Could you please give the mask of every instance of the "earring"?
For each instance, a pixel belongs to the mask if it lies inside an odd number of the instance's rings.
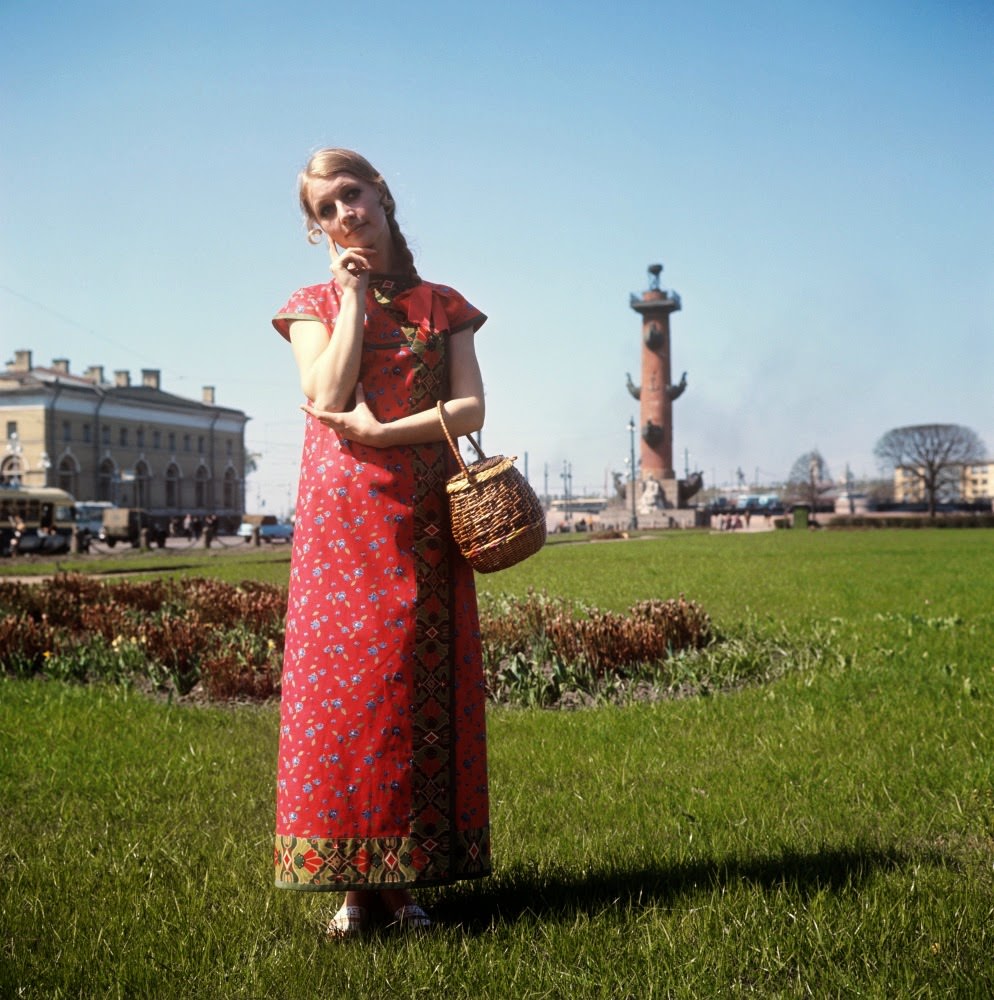
[[[308,242],[314,245],[320,244],[323,236],[323,232],[319,227],[314,227],[308,230],[307,237]]]

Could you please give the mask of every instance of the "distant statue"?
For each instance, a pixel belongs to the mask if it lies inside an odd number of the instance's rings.
[[[681,396],[687,387],[687,372],[683,372],[680,382],[677,384],[672,384],[667,387],[667,395],[671,400],[675,400]]]
[[[665,341],[663,331],[658,324],[652,322],[644,334],[643,339],[646,346],[649,350],[657,352],[661,349]]]
[[[703,485],[703,476],[701,472],[695,472],[690,474],[687,478],[678,482],[678,487],[679,507],[684,507],[691,498],[699,492]]]
[[[641,388],[634,383],[631,377],[630,373],[626,373],[626,386],[629,392],[636,400],[640,400]]]
[[[642,437],[645,442],[651,446],[653,446],[662,440],[664,431],[662,426],[649,419],[642,429]]]
[[[626,489],[623,476],[620,472],[613,472],[613,482],[616,495],[619,500],[624,500],[626,496]]]
[[[659,483],[654,477],[644,481],[642,494],[639,500],[639,512],[647,514],[659,509],[664,505],[664,495]]]

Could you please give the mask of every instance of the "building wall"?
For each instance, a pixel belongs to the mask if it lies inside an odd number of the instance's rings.
[[[20,464],[25,485],[46,485],[41,460],[45,426],[43,405],[29,405],[23,407],[9,408],[0,406],[4,439],[0,446],[7,445],[0,460],[0,470]]]
[[[990,499],[994,496],[994,462],[963,466],[960,489],[964,500],[971,501]]]
[[[896,468],[894,472],[894,498],[896,503],[919,503],[925,501],[924,491],[920,481],[910,470],[903,468]]]
[[[0,375],[0,479],[10,482],[17,467],[22,484],[66,488],[78,500],[109,500],[123,506],[141,506],[161,515],[216,513],[220,516],[240,517],[244,510],[245,450],[243,430],[248,417],[241,411],[175,397],[158,391],[157,376],[154,385],[98,385],[80,377],[57,379],[40,369],[11,379],[9,371]]]
[[[994,461],[960,466],[957,484],[947,499],[968,502],[994,499]],[[913,471],[903,468],[896,468],[894,474],[894,485],[895,501],[899,503],[920,503],[926,500],[925,493],[920,481]]]

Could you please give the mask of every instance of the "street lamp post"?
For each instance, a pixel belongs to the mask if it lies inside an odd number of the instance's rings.
[[[636,508],[635,485],[636,476],[635,455],[635,437],[636,425],[633,417],[631,417],[628,424],[628,428],[630,433],[630,476],[629,491],[631,511],[630,524],[630,530],[636,530],[638,526]]]
[[[565,514],[565,522],[568,530],[572,530],[571,517],[571,486],[572,474],[571,465],[568,461],[564,460],[561,476],[564,486]]]

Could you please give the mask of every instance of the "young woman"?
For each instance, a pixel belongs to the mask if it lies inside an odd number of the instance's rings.
[[[362,156],[345,149],[323,149],[313,156],[299,178],[300,202],[312,243],[328,242],[332,281],[297,290],[272,321],[291,344],[305,397],[306,428],[298,488],[283,672],[275,854],[276,884],[284,888],[346,891],[345,902],[329,924],[329,935],[350,936],[378,922],[425,929],[431,921],[410,895],[412,888],[490,874],[490,854],[483,677],[473,574],[450,538],[445,485],[452,461],[435,408],[440,399],[453,434],[473,433],[484,423],[484,392],[473,339],[486,317],[450,287],[422,281],[396,220],[394,200],[383,178]]]

